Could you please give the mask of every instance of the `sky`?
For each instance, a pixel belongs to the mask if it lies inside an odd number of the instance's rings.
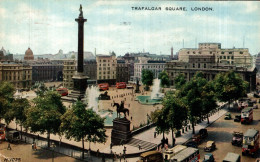
[[[249,52],[254,55],[260,52],[260,2],[254,1],[245,2],[241,1],[162,1],[135,0],[129,1],[117,0],[103,1],[83,0],[0,0],[0,48],[2,47],[14,54],[24,54],[29,46],[35,54],[56,54],[61,48],[65,54],[71,51],[77,51],[77,43],[78,25],[75,19],[79,14],[79,6],[82,4],[84,18],[88,19],[84,27],[84,51],[89,51],[94,53],[95,49],[97,54],[108,54],[113,51],[119,56],[129,52],[149,52],[155,54],[170,54],[172,46],[174,49],[174,53],[183,47],[188,48],[198,48],[198,43],[211,42],[221,43],[223,48],[249,48]],[[133,10],[132,7],[161,7],[161,10]],[[186,11],[168,11],[165,7],[186,7]],[[190,9],[197,7],[210,7],[213,11],[193,11]]]

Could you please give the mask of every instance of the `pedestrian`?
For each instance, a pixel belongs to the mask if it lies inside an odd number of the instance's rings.
[[[102,158],[102,162],[105,162],[105,155],[103,153]]]
[[[10,143],[8,143],[7,151],[8,150],[12,150]]]
[[[132,115],[131,117],[131,122],[132,120]]]
[[[156,138],[156,130],[154,133],[154,138]]]
[[[99,148],[97,151],[97,157],[99,157]]]
[[[141,149],[141,144],[139,142],[138,147],[140,151]]]
[[[34,150],[34,143],[32,143],[32,150]]]
[[[110,146],[110,148],[111,150],[113,145],[111,141]]]
[[[34,146],[34,150],[37,150],[37,146],[35,141]]]

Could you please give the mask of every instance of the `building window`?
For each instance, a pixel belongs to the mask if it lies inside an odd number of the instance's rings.
[[[226,59],[226,56],[224,56],[224,59]]]
[[[221,54],[224,54],[224,52],[221,52]]]
[[[195,64],[193,62],[193,68],[195,68]]]
[[[193,51],[193,54],[195,54],[195,51]]]
[[[228,57],[227,55],[227,59],[230,59],[229,55]]]
[[[229,52],[229,54],[232,54],[232,52]]]
[[[187,54],[189,54],[189,51],[187,51]]]
[[[231,56],[231,59],[234,59],[234,56]]]
[[[212,54],[212,51],[210,51],[210,54]]]
[[[198,63],[198,68],[200,68],[200,63]]]
[[[243,54],[242,50],[241,52],[240,50],[240,54]]]
[[[206,64],[204,64],[204,68],[206,68]]]
[[[222,59],[222,56],[220,56],[220,59]]]

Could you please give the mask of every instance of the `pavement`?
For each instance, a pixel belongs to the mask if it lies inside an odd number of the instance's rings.
[[[143,149],[139,150],[139,148],[138,146],[134,147],[132,145],[126,144],[125,145],[117,146],[113,146],[111,150],[108,146],[107,148],[103,149],[103,152],[108,153],[112,152],[116,152],[118,154],[123,154],[123,150],[125,146],[126,148],[126,156],[130,156],[132,154],[140,154],[140,153],[148,151],[149,150]],[[156,138],[154,138],[155,127],[153,127],[139,134],[132,137],[132,138],[137,139],[143,141],[149,142],[158,146],[161,142],[161,140],[163,137],[163,135],[161,134],[156,136]],[[225,109],[221,109],[215,113],[211,116],[209,118],[209,124],[207,124],[207,120],[205,120],[195,126],[195,133],[198,133],[199,130],[205,128],[211,124],[225,114],[228,111]],[[176,139],[175,144],[182,144],[189,140],[192,136],[192,129],[185,131],[184,132],[180,137],[176,137]],[[168,133],[170,134],[165,134],[165,138],[168,138],[168,143],[171,144],[172,142],[171,132]]]

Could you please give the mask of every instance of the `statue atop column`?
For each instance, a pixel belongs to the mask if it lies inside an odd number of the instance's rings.
[[[83,17],[82,5],[80,4],[79,12],[80,11],[79,17]]]

